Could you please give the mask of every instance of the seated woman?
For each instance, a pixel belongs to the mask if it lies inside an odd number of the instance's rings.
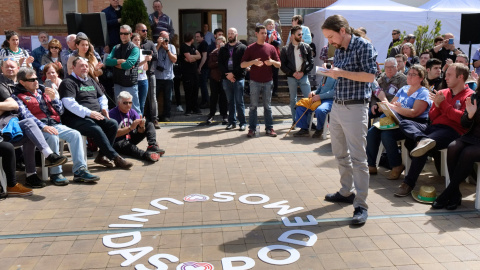
[[[416,53],[415,48],[412,43],[406,42],[402,47],[402,54],[406,55],[407,56],[407,60],[405,64],[406,66],[406,67],[410,68],[412,65],[417,64],[419,63],[419,59],[417,55],[416,57]]]
[[[44,66],[43,73],[46,79],[51,81],[51,85],[45,85],[46,87],[50,87],[55,90],[55,98],[61,98],[59,97],[58,88],[62,80],[58,77],[62,76],[59,73],[63,71],[63,69],[58,67],[55,63],[49,63]]]
[[[7,194],[11,196],[29,196],[33,194],[32,189],[26,188],[21,184],[16,182],[15,166],[15,151],[14,147],[11,143],[2,141],[0,143],[0,157],[2,157],[2,166],[5,173],[7,185]]]
[[[467,178],[471,171],[475,162],[480,162],[480,110],[477,109],[480,104],[479,87],[477,87],[475,94],[466,99],[466,109],[461,119],[461,125],[466,128],[470,128],[468,132],[448,145],[447,160],[447,167],[450,178],[450,182],[445,190],[433,203],[432,208],[437,209],[445,208],[449,210],[455,210],[461,203],[462,195],[459,188],[460,183]]]
[[[423,123],[427,123],[428,113],[433,102],[429,98],[429,90],[425,87],[427,84],[425,77],[426,71],[421,65],[413,65],[408,72],[407,79],[407,84],[398,91],[390,103],[386,99],[380,98],[383,102],[387,102],[392,111],[394,111],[399,118],[404,119],[408,119]],[[393,180],[398,179],[405,167],[402,163],[401,156],[398,151],[397,141],[406,138],[400,129],[388,129],[382,130],[372,125],[367,134],[367,160],[369,168],[369,173],[372,175],[377,173],[376,161],[378,153],[380,142],[383,144],[386,150],[389,163],[392,169],[387,179]]]

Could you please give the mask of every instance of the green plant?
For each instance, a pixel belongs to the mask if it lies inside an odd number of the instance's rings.
[[[142,23],[147,26],[149,37],[150,35],[150,29],[149,25],[150,25],[148,17],[147,9],[143,1],[144,0],[124,0],[122,8],[122,14],[121,25],[126,24],[131,27],[133,31],[135,31],[135,27],[137,23]]]
[[[440,35],[441,27],[441,22],[440,20],[436,20],[434,24],[434,26],[429,32],[429,26],[427,25],[423,26],[421,25],[417,26],[417,30],[415,30],[414,35],[416,36],[415,47],[417,54],[418,54],[434,47],[434,39],[438,36]]]

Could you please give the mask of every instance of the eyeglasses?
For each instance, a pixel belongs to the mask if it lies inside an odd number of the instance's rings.
[[[9,60],[17,62],[16,61],[13,57],[12,57],[6,57],[1,60],[3,61],[8,61]]]
[[[129,101],[131,102],[127,102],[126,101],[122,102],[123,104],[124,105],[130,105],[134,102]]]
[[[36,76],[35,78],[25,79],[21,80],[23,81],[28,82],[36,82],[37,80]]]
[[[395,66],[385,66],[385,69],[394,69],[397,67]]]
[[[50,49],[55,49],[59,50],[61,48],[57,47],[50,47]]]
[[[120,32],[120,35],[130,35],[130,33],[128,32]]]
[[[407,76],[411,77],[415,77],[420,75],[419,74],[413,73],[408,73]]]
[[[392,33],[392,35],[396,35],[400,33]]]
[[[147,29],[142,29],[141,32],[145,32],[144,33],[148,31]]]

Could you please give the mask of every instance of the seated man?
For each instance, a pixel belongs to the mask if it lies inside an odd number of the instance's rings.
[[[406,63],[408,59],[406,55],[402,54],[398,54],[394,56],[397,62],[397,71],[403,73],[405,76],[408,72],[408,67],[406,67]]]
[[[60,156],[52,151],[45,140],[40,130],[33,120],[34,119],[25,119],[18,122],[24,136],[18,141],[12,142],[13,146],[23,146],[23,151],[25,159],[26,185],[35,188],[41,188],[47,185],[36,175],[35,158],[35,148],[37,148],[43,153],[46,158],[45,166],[52,167],[64,164],[67,160],[65,156]],[[11,91],[9,86],[4,83],[0,83],[0,129],[3,129],[10,119],[15,116],[10,112],[18,110],[18,104],[10,95]],[[12,186],[7,183],[7,191],[13,194],[24,195],[28,195],[31,190],[26,189],[20,185],[14,185]],[[36,78],[31,81],[27,83],[36,83]]]
[[[70,148],[73,164],[72,168],[74,175],[73,181],[78,182],[89,182],[98,181],[99,177],[91,174],[88,172],[85,160],[82,136],[79,132],[61,124],[60,117],[64,112],[64,108],[62,102],[55,97],[55,90],[51,88],[46,88],[42,85],[38,85],[38,81],[30,82],[29,79],[37,79],[34,69],[25,68],[21,68],[17,75],[19,82],[15,87],[12,97],[19,105],[19,119],[26,119],[30,118],[34,120],[38,127],[43,131],[43,135],[49,146],[55,152],[59,152],[59,139],[64,140],[70,144]],[[62,175],[62,165],[51,168],[50,180],[54,185],[61,186],[66,185],[70,182]]]
[[[438,59],[434,58],[427,61],[426,66],[427,75],[426,78],[430,88],[431,87],[433,86],[435,90],[440,90],[446,88],[446,83],[441,75],[442,75],[441,65],[441,61]]]
[[[0,74],[0,82],[5,83],[11,87],[12,86],[17,82],[16,76],[19,69],[18,63],[15,61],[13,57],[11,58],[7,58],[1,62],[1,68],[2,74]]]
[[[468,97],[472,95],[473,91],[464,84],[469,72],[467,67],[462,64],[454,63],[448,68],[445,76],[447,84],[449,88],[431,93],[430,97],[434,103],[431,108],[429,113],[430,125],[420,123],[410,120],[405,119],[400,121],[400,128],[407,138],[405,145],[408,149],[412,149],[410,155],[412,158],[411,166],[403,182],[394,194],[397,196],[408,196],[415,186],[417,180],[427,160],[427,153],[431,150],[438,150],[446,148],[452,141],[456,139],[467,130],[461,126],[460,121],[461,117],[466,106],[465,101]]]
[[[385,72],[380,75],[377,80],[378,88],[372,93],[372,97],[370,105],[371,109],[369,113],[369,119],[372,118],[379,117],[382,113],[379,112],[377,102],[382,101],[391,101],[395,96],[398,90],[407,84],[407,76],[397,70],[397,66],[398,64],[396,59],[392,57],[386,59],[384,64]]]
[[[156,134],[154,126],[152,122],[146,123],[145,119],[142,119],[136,111],[132,109],[132,95],[126,91],[119,92],[117,99],[117,107],[116,107],[109,111],[110,117],[118,122],[119,126],[116,136],[115,142],[113,146],[115,150],[122,154],[129,155],[139,159],[155,162],[159,160],[160,156],[164,154],[164,150],[159,148],[156,142]],[[147,137],[148,146],[146,152],[140,149],[136,146],[139,143]]]
[[[331,111],[336,83],[337,81],[330,77],[324,77],[324,82],[316,91],[312,91],[309,95],[312,104],[317,101],[321,101],[321,103],[315,110],[315,115],[317,119],[316,131],[312,136],[312,138],[321,138],[324,131],[323,130],[324,122],[325,124],[327,114]],[[296,121],[299,122],[295,125],[301,129],[292,136],[296,137],[305,137],[309,136],[308,125],[310,117],[309,116],[312,111],[311,109],[302,106],[298,106],[295,108],[296,114]],[[300,118],[307,109],[309,111],[301,118]]]
[[[432,53],[428,51],[426,51],[422,52],[419,56],[419,61],[420,59],[419,64],[422,65],[425,69],[426,67],[426,65],[427,61],[433,58]]]
[[[472,71],[466,81],[466,84],[468,84],[469,88],[472,89],[472,90],[477,88],[477,81],[479,76],[473,71]],[[455,63],[459,63],[464,64],[468,69],[469,67],[469,63],[468,56],[462,53],[463,54],[458,54],[456,58]]]
[[[124,169],[129,169],[134,164],[122,158],[113,148],[113,144],[117,133],[118,125],[116,121],[109,118],[108,109],[108,102],[106,98],[97,83],[88,76],[89,67],[86,59],[78,57],[73,60],[73,69],[72,74],[62,81],[58,90],[63,104],[66,110],[61,118],[63,124],[71,128],[78,130],[81,134],[92,138],[100,150],[94,162],[109,168],[114,167],[110,160],[114,161],[116,167]]]

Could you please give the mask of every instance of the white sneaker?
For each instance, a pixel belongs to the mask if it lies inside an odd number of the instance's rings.
[[[181,105],[178,105],[176,109],[177,112],[184,112],[184,111]]]

